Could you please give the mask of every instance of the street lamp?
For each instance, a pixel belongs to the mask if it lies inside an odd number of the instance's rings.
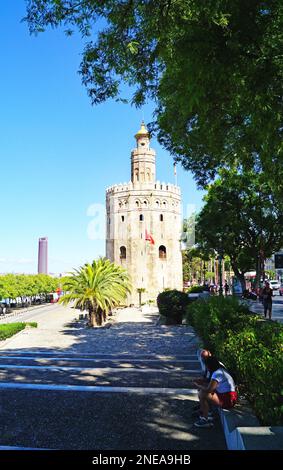
[[[223,287],[222,270],[222,262],[223,258],[222,254],[219,254],[218,258],[219,266],[219,285],[220,283],[219,291],[219,295],[222,295],[223,293]]]

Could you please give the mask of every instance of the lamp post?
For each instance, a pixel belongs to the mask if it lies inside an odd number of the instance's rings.
[[[220,283],[219,291],[219,295],[223,295],[223,287],[222,270],[222,262],[223,258],[222,254],[219,254],[218,258],[219,268],[219,285]]]

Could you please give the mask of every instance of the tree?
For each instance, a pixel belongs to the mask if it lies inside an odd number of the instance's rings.
[[[193,172],[199,185],[203,186],[217,175],[218,170],[236,161],[245,172],[260,167],[270,182],[273,192],[282,198],[283,153],[282,144],[283,23],[283,5],[281,0],[245,0],[223,1],[207,0],[203,2],[196,0],[28,0],[26,20],[32,33],[39,33],[49,26],[53,28],[64,26],[67,35],[77,29],[86,40],[80,72],[93,104],[100,103],[109,98],[123,99],[120,90],[120,83],[124,82],[133,88],[132,102],[138,106],[142,105],[148,97],[156,102],[155,118],[150,129],[157,132],[159,141],[189,170]]]
[[[141,307],[142,303],[142,293],[146,292],[146,289],[144,288],[137,288],[137,291],[139,295],[139,307]]]
[[[97,325],[101,325],[105,317],[110,310],[124,301],[131,288],[129,277],[125,269],[111,262],[107,259],[102,258],[90,264],[86,264],[74,272],[73,275],[65,279],[64,288],[66,292],[58,301],[64,305],[68,305],[70,302],[74,302],[74,306],[88,311],[89,315],[89,321],[91,326]]]
[[[283,212],[281,204],[278,204],[262,174],[251,173],[239,174],[231,169],[222,171],[221,176],[215,183],[209,186],[207,194],[204,199],[206,203],[198,216],[196,228],[197,240],[201,245],[214,249],[223,256],[228,255],[235,274],[245,289],[245,281],[244,274],[252,268],[256,268],[258,284],[262,275],[262,266],[265,259],[282,246],[283,242]]]

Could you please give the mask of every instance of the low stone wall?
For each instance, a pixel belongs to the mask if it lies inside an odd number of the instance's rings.
[[[218,409],[225,437],[228,450],[283,450],[283,426],[261,426],[259,420],[254,414],[248,402],[244,398],[240,398],[239,401],[233,409],[229,410],[222,409]],[[198,357],[201,364],[202,370],[205,370],[205,366],[200,356],[201,350],[198,350]]]

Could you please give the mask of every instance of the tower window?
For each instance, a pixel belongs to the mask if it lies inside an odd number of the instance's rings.
[[[120,249],[120,259],[126,259],[126,248],[125,246],[121,246]]]
[[[121,219],[121,221],[124,222],[125,218],[122,214]]]
[[[139,220],[142,221],[144,220],[144,217],[141,213],[139,216]]]
[[[160,214],[160,221],[162,221],[163,223],[164,217],[163,219],[163,214]]]
[[[162,259],[166,259],[166,255],[167,255],[166,251],[166,247],[164,245],[160,245],[162,246],[159,246],[159,258]]]
[[[135,201],[136,208],[137,207],[139,207],[139,201]]]

